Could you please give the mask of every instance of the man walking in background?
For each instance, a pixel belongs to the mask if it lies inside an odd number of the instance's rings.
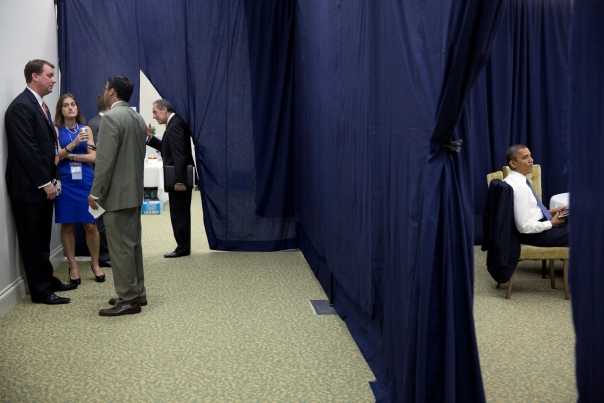
[[[110,256],[107,243],[106,231],[104,223],[103,214],[96,219],[96,223],[100,238],[99,257],[99,267],[111,267]],[[104,94],[102,93],[96,97],[96,106],[100,114],[98,114],[88,121],[88,125],[93,133],[94,143],[98,145],[98,133],[102,116],[109,110],[104,101]],[[92,163],[93,168],[96,166]]]
[[[177,246],[175,250],[164,255],[165,258],[173,258],[190,255],[191,247],[191,215],[190,210],[192,194],[192,187],[187,187],[187,166],[194,166],[191,144],[191,132],[189,127],[183,119],[175,113],[171,103],[163,98],[153,103],[153,117],[160,124],[167,124],[165,132],[161,140],[153,136],[150,123],[147,129],[147,144],[161,152],[164,166],[174,166],[175,180],[174,189],[168,190],[169,196],[170,217]]]
[[[68,303],[71,299],[57,296],[54,292],[75,289],[78,285],[64,284],[53,275],[53,267],[49,259],[53,210],[53,201],[58,194],[57,188],[52,183],[53,179],[60,182],[60,172],[57,168],[58,158],[57,137],[50,112],[42,98],[51,93],[56,80],[54,76],[54,65],[46,61],[37,59],[27,62],[24,71],[27,87],[9,106],[5,115],[5,125],[8,142],[8,155],[5,178],[15,220],[22,260],[32,301],[51,305]]]
[[[115,307],[99,310],[99,316],[117,316],[140,313],[141,307],[147,304],[146,290],[144,280],[143,255],[141,241],[141,207],[143,202],[144,160],[146,148],[146,134],[145,123],[142,117],[128,106],[128,102],[134,90],[134,86],[125,76],[114,76],[109,79],[105,87],[104,98],[105,104],[111,108],[103,117],[100,124],[94,181],[88,201],[92,209],[97,210],[99,205],[105,209],[104,218],[109,249],[112,261],[114,282],[117,298],[111,298],[109,304]]]

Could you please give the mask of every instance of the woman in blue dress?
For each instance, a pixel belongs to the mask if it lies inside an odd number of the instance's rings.
[[[80,111],[78,102],[73,95],[68,93],[61,96],[58,101],[56,109],[55,122],[59,146],[59,167],[62,179],[62,192],[55,200],[55,222],[61,224],[61,239],[64,251],[69,263],[69,275],[71,284],[81,284],[78,266],[75,260],[75,248],[74,223],[82,223],[86,234],[86,242],[90,253],[92,270],[97,282],[105,282],[105,275],[99,265],[99,244],[100,240],[95,218],[89,213],[87,198],[91,190],[94,174],[91,164],[95,162],[96,154],[94,140],[91,135],[91,129],[84,125],[85,121]]]

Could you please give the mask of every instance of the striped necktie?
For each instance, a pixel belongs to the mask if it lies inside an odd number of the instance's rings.
[[[50,120],[49,113],[47,107],[43,99],[42,104],[42,108],[45,116],[48,122],[52,124],[52,121]]]
[[[43,99],[42,102],[42,108],[45,116],[48,122],[52,127],[53,124],[51,118],[50,120],[49,112],[45,103]],[[59,161],[59,157],[58,146],[56,139],[55,141],[55,146],[54,144],[55,152],[55,160],[54,162],[55,166],[58,165]]]

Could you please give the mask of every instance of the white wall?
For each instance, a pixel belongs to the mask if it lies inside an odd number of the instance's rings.
[[[153,86],[141,70],[140,75],[140,113],[147,124],[150,124],[156,128],[156,136],[161,138],[165,129],[165,125],[160,125],[152,118],[152,108],[153,104],[156,100],[161,99],[161,96]],[[156,150],[148,146],[147,147],[147,155],[157,155]],[[194,150],[194,143],[191,138],[192,150]],[[193,152],[193,158],[196,160],[195,152]]]
[[[140,113],[147,124],[151,124],[152,127],[155,126],[157,137],[161,138],[165,129],[165,125],[160,125],[152,118],[152,106],[155,101],[161,98],[160,94],[156,90],[142,71],[140,73]],[[156,150],[148,146],[147,147],[146,155],[157,155]]]
[[[0,255],[0,317],[25,297],[24,273],[21,267],[14,222],[5,183],[5,174],[8,151],[4,122],[4,116],[8,106],[16,96],[24,90],[26,86],[23,70],[26,63],[33,59],[44,59],[56,65],[55,73],[58,73],[58,54],[55,10],[53,0],[8,0],[2,2],[2,13],[0,13],[0,36],[2,43],[4,56],[0,65],[0,184]],[[60,239],[60,227],[57,223],[53,229],[51,245],[51,257],[55,267],[64,259]],[[44,98],[52,112],[59,97],[60,84],[58,81],[52,93]]]

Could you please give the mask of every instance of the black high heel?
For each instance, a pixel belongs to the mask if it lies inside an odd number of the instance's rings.
[[[96,282],[102,283],[100,282],[105,282],[105,274],[98,276],[95,274],[91,264],[91,269],[93,272],[93,274],[95,277]]]
[[[81,278],[73,279],[71,277],[71,268],[69,268],[69,274],[70,284],[77,285],[81,284]]]

